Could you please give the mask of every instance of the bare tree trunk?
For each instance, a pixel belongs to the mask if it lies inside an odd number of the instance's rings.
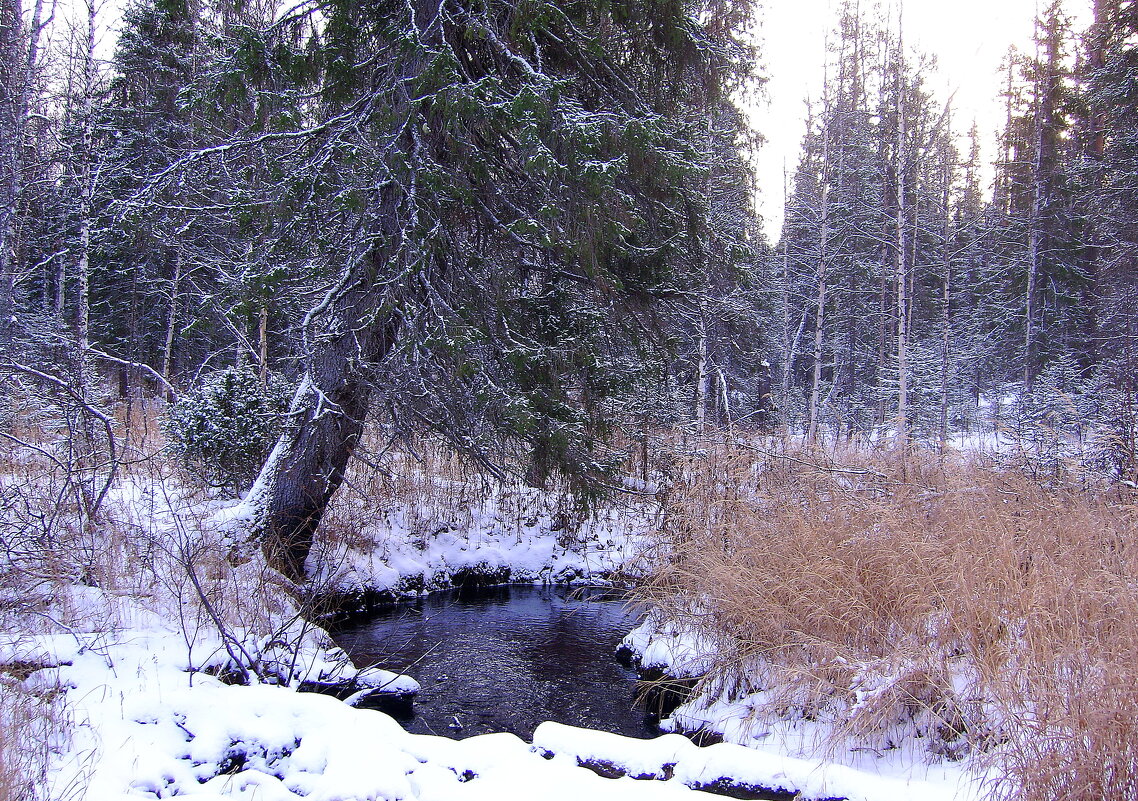
[[[811,392],[809,406],[807,440],[812,443],[816,438],[818,425],[822,363],[824,353],[823,348],[823,327],[825,314],[826,292],[826,273],[824,260],[820,260],[818,271],[817,290],[815,311],[816,319],[813,353],[813,368]]]
[[[706,411],[710,386],[710,375],[704,301],[701,298],[699,311],[697,382],[694,413],[697,431],[702,435],[706,429]]]
[[[794,350],[797,344],[797,336],[793,342],[790,329],[791,311],[790,288],[789,249],[789,237],[784,226],[782,239],[783,249],[781,275],[781,293],[780,302],[783,363],[782,388],[782,403],[785,409],[789,403],[789,398]],[[788,180],[787,169],[784,161],[783,170],[783,209],[787,206],[788,191],[787,186]]]
[[[942,338],[941,369],[941,400],[939,422],[939,448],[942,455],[947,448],[948,430],[950,358],[952,337],[951,296],[952,268],[949,253],[948,235],[949,229],[946,205],[945,238],[944,253],[942,259],[943,268],[942,301]]]
[[[268,319],[269,315],[268,302],[264,301],[261,306],[259,317],[259,376],[262,386],[267,385],[268,381]]]
[[[883,238],[880,253],[880,268],[878,322],[877,365],[876,377],[877,383],[877,406],[875,423],[879,430],[883,429],[887,418],[887,399],[884,385],[889,354],[888,345],[890,330],[890,305],[889,288],[891,284],[890,275],[892,271],[891,248],[888,242]]]
[[[78,289],[76,321],[76,340],[80,369],[83,370],[90,346],[90,317],[89,272],[91,237],[91,219],[94,190],[94,179],[92,143],[93,135],[93,106],[97,80],[95,47],[96,43],[97,0],[87,0],[87,26],[84,56],[83,82],[81,151],[79,157],[81,201],[80,206],[80,228],[77,270]]]
[[[808,422],[807,441],[813,443],[817,436],[821,379],[827,284],[829,221],[829,133],[827,129],[824,133],[822,158],[823,168],[821,195],[820,222],[815,314],[814,359]]]
[[[723,370],[717,367],[716,370],[720,393],[720,402],[723,419],[728,431],[728,435],[730,439],[732,428],[732,421],[727,382]]]
[[[906,229],[906,168],[904,154],[906,127],[903,99],[899,99],[895,162],[897,186],[897,205],[895,221],[896,253],[896,315],[897,321],[896,344],[896,365],[898,377],[896,428],[896,445],[903,448],[908,442],[908,331],[909,316],[908,277]]]
[[[1036,142],[1036,155],[1033,171],[1034,182],[1027,261],[1027,277],[1025,295],[1023,384],[1025,393],[1031,394],[1035,373],[1035,301],[1037,277],[1039,268],[1041,241],[1041,220],[1043,203],[1042,148],[1042,127],[1037,121]]]
[[[32,89],[39,64],[40,35],[44,26],[42,0],[36,0],[27,32],[23,30],[24,14],[21,0],[0,0],[0,333],[0,344],[4,344],[10,335],[16,304],[15,226],[18,202],[23,180],[24,137]]]
[[[15,279],[12,270],[11,260],[12,236],[19,182],[21,144],[19,135],[23,92],[20,53],[22,49],[22,3],[18,0],[0,0],[0,99],[0,190],[0,322],[6,332],[14,306]]]
[[[167,385],[172,385],[174,347],[178,320],[178,311],[180,287],[182,276],[182,258],[175,248],[172,252],[173,266],[173,275],[164,346],[161,374]],[[167,400],[173,402],[173,395],[167,391]]]

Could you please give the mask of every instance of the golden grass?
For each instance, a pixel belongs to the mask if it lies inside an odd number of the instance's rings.
[[[935,753],[996,759],[1007,778],[995,792],[1020,799],[1132,799],[1138,797],[1138,551],[1134,508],[1116,495],[1078,486],[1038,483],[1021,473],[932,457],[861,456],[717,446],[682,464],[673,477],[658,566],[644,594],[720,645],[722,656],[704,686],[732,688],[735,693],[766,691],[766,716],[825,720],[866,747],[885,749],[916,735]]]

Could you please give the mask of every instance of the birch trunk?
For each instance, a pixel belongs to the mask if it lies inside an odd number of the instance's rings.
[[[896,271],[895,275],[897,332],[896,337],[896,365],[898,380],[896,425],[895,439],[898,447],[904,447],[908,440],[908,332],[909,310],[906,228],[906,168],[904,156],[906,125],[903,103],[899,101],[895,164],[897,183],[897,203],[895,222],[896,252]]]
[[[268,321],[269,311],[267,302],[263,302],[260,309],[259,320],[259,349],[258,353],[259,361],[259,376],[262,386],[267,385],[268,381]]]
[[[178,322],[178,306],[181,280],[182,276],[182,260],[179,253],[175,249],[172,254],[173,264],[173,276],[171,290],[170,305],[168,311],[165,341],[163,350],[162,371],[162,376],[168,386],[172,384],[173,360],[176,335],[176,329]],[[167,400],[173,402],[172,393],[167,392]]]
[[[79,156],[80,166],[80,228],[76,274],[78,285],[77,293],[76,340],[80,366],[82,371],[90,346],[90,311],[89,278],[91,235],[91,219],[94,190],[94,178],[92,145],[93,135],[93,104],[97,79],[95,55],[97,11],[96,0],[87,0],[87,26],[84,56],[81,149]]]
[[[807,439],[812,444],[817,436],[823,350],[827,285],[829,222],[829,182],[828,177],[829,153],[829,131],[824,133],[822,161],[823,165],[817,275],[817,288],[815,310],[815,331],[813,357],[814,361],[809,409]]]
[[[710,376],[704,304],[701,299],[699,317],[698,348],[697,381],[694,413],[697,431],[701,434],[705,433],[706,427],[706,411],[710,386]]]
[[[24,31],[24,10],[21,0],[0,0],[0,117],[0,333],[0,346],[9,342],[15,320],[16,298],[15,228],[18,203],[23,181],[25,132],[33,86],[39,63],[39,46],[43,23],[43,1],[36,0],[28,29]]]

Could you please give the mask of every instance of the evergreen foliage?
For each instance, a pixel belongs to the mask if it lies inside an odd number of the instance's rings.
[[[206,376],[197,387],[183,396],[169,408],[165,425],[173,453],[192,474],[208,485],[239,491],[247,487],[262,465],[284,422],[291,390],[287,384],[276,378],[266,383],[251,369],[229,368]]]

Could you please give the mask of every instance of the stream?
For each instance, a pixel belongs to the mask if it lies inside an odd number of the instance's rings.
[[[639,615],[629,611],[621,599],[602,589],[518,585],[438,592],[340,628],[333,635],[357,665],[374,664],[413,676],[423,687],[411,705],[393,706],[376,703],[410,731],[460,738],[492,732],[510,732],[528,740],[539,723],[548,720],[641,738],[658,736],[655,719],[635,704],[638,690],[637,672],[615,659],[614,651],[625,634],[639,623]]]

